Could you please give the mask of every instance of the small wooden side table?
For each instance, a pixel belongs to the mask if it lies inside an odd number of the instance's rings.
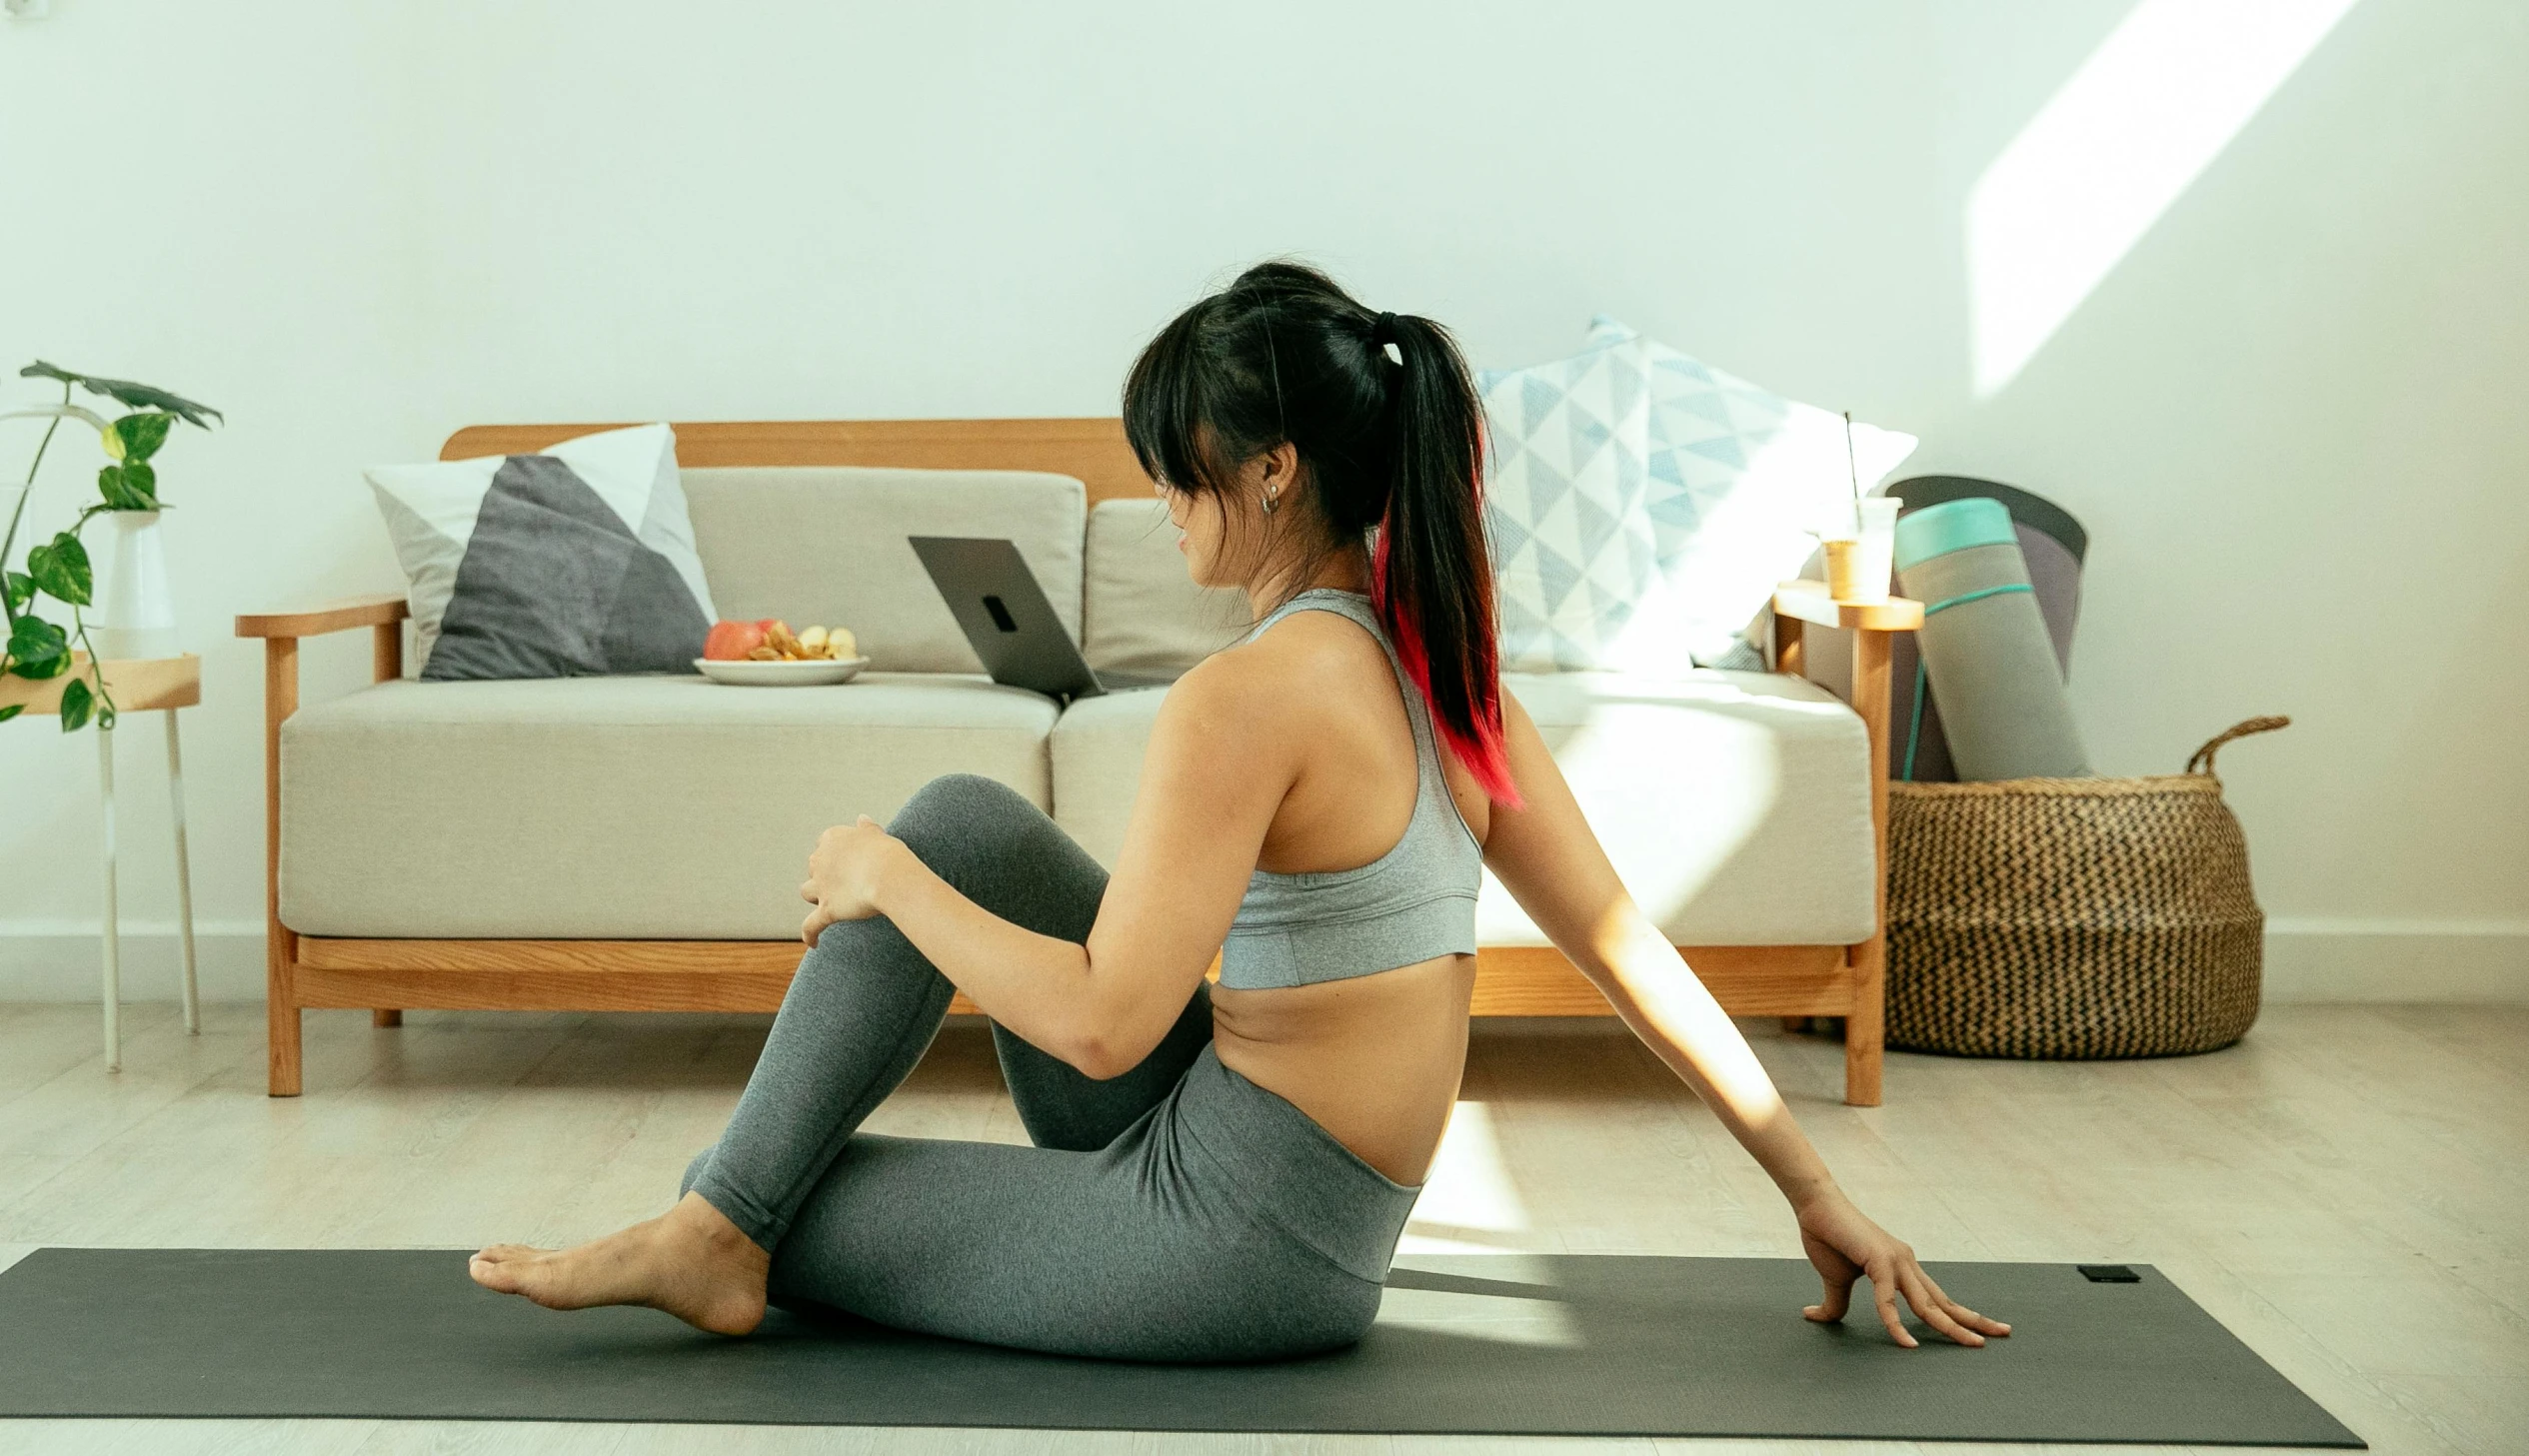
[[[1875,1048],[1884,1034],[1884,980],[1887,936],[1889,676],[1890,634],[1919,630],[1923,619],[1922,603],[1893,595],[1878,603],[1853,603],[1834,600],[1826,582],[1806,579],[1780,582],[1772,601],[1775,668],[1782,673],[1801,676],[1807,665],[1804,625],[1852,632],[1850,702],[1864,723],[1869,759],[1870,813],[1873,828],[1875,932],[1856,952],[1856,1013],[1847,1017],[1847,1040],[1858,1032]],[[1853,1078],[1848,1070],[1848,1100],[1861,1105],[1877,1105],[1878,1057],[1870,1057],[1867,1099],[1852,1097]],[[1785,1017],[1785,1029],[1797,1030],[1809,1018]]]
[[[201,698],[200,658],[190,654],[167,659],[107,660],[101,669],[104,683],[120,714],[164,711],[183,964],[182,1001],[187,1032],[199,1035],[200,1026],[195,947],[177,710],[198,705]],[[120,978],[117,852],[112,728],[97,728],[103,832],[102,994],[103,1034],[108,1070],[120,1069]],[[88,678],[89,659],[76,654],[72,669],[60,678],[42,682],[0,677],[0,706],[23,703],[27,715],[58,714],[63,690],[71,680]]]

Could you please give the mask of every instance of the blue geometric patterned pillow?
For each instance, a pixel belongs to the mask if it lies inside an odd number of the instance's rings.
[[[1488,436],[1485,516],[1495,572],[1500,665],[1505,671],[1548,672],[1619,666],[1619,647],[1653,573],[1653,533],[1646,510],[1649,398],[1639,350],[1599,346],[1572,358],[1515,370],[1481,372],[1478,377]]]
[[[1638,361],[1649,393],[1646,510],[1656,567],[1636,614],[1643,627],[1628,636],[1625,666],[1648,670],[1741,664],[1741,633],[1766,607],[1778,582],[1795,575],[1817,547],[1813,529],[1850,524],[1854,468],[1866,494],[1916,448],[1916,437],[1857,423],[1852,426],[1853,466],[1848,467],[1842,416],[1784,398],[1602,317],[1593,320],[1588,340],[1597,349]]]

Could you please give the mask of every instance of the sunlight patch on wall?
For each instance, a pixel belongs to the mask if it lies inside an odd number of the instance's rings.
[[[2355,0],[2142,0],[1987,168],[1969,192],[1964,224],[1975,393],[1985,399],[2005,387],[2354,5]]]

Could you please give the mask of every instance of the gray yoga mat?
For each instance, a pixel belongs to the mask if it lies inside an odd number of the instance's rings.
[[[1930,1267],[1955,1297],[2013,1322],[2019,1333],[1976,1351],[1935,1343],[1904,1351],[1859,1312],[1842,1326],[1812,1326],[1797,1313],[1817,1287],[1802,1261],[1588,1255],[1408,1255],[1397,1259],[1377,1326],[1354,1348],[1270,1365],[1166,1366],[1047,1356],[897,1332],[844,1316],[776,1315],[750,1339],[715,1338],[640,1308],[554,1313],[471,1285],[462,1252],[42,1249],[0,1274],[0,1417],[346,1417],[1014,1427],[1141,1430],[1830,1437],[2359,1447],[2362,1443],[2150,1267],[2132,1266],[2133,1282],[2095,1282],[2069,1264],[1948,1263]]]

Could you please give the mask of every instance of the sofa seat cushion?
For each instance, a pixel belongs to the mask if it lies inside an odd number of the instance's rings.
[[[1675,944],[1848,944],[1867,937],[1874,922],[1866,729],[1844,704],[1806,682],[1774,675],[1696,670],[1671,679],[1600,673],[1504,674],[1504,685],[1533,718],[1627,888]],[[1093,853],[1112,866],[1123,841],[1146,740],[1163,694],[1149,691],[1109,695],[1077,703],[1056,726],[1051,742],[1055,817]],[[1533,922],[1487,872],[1478,907],[1478,941],[1489,946],[1545,944]]]
[[[1043,806],[1051,801],[1046,742],[1058,711],[1049,699],[973,676],[866,674],[850,685],[824,688],[727,688],[696,677],[634,677],[475,683],[390,682],[301,710],[282,727],[280,900],[284,925],[314,935],[409,937],[785,938],[796,935],[807,907],[797,894],[816,835],[865,811],[884,822],[923,784],[943,772],[976,772],[1005,781]]]

